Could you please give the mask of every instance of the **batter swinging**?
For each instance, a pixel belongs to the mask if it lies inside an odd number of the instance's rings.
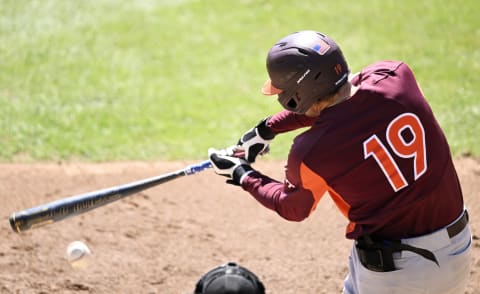
[[[312,31],[300,31],[287,36],[276,43],[268,53],[267,66],[269,77],[262,90],[265,95],[278,95],[278,100],[285,110],[263,120],[241,137],[236,147],[221,150],[209,149],[209,156],[217,174],[229,177],[229,182],[240,186],[266,207],[277,212],[281,217],[293,221],[301,221],[310,215],[326,191],[349,222],[346,228],[346,238],[353,240],[353,246],[349,260],[349,272],[344,282],[343,293],[351,294],[400,293],[464,293],[470,269],[471,235],[461,189],[452,159],[448,143],[410,68],[401,61],[380,61],[363,68],[359,73],[349,77],[349,68],[339,47],[332,39],[321,33]],[[253,169],[250,165],[258,155],[267,150],[269,143],[276,135],[305,127],[309,128],[294,139],[289,155],[283,182],[275,180]],[[236,155],[240,149],[244,152],[241,159]]]

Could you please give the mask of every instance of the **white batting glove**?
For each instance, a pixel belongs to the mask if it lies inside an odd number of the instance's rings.
[[[208,152],[209,158],[216,173],[220,175],[224,176],[228,178],[227,183],[236,185],[240,185],[244,177],[253,170],[253,169],[247,161],[242,158],[234,157],[236,146],[233,146],[225,149],[217,150],[213,148],[209,148]]]
[[[244,159],[251,163],[255,162],[257,155],[263,155],[269,152],[269,143],[272,141],[276,134],[266,125],[269,117],[260,121],[256,126],[244,133],[237,143],[238,146],[241,146],[244,151]]]

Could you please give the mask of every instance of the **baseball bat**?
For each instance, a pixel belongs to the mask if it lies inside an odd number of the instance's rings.
[[[10,224],[13,230],[18,233],[25,231],[29,229],[41,226],[62,220],[97,208],[113,202],[135,193],[172,180],[184,176],[195,174],[204,170],[212,167],[210,161],[207,160],[196,164],[193,164],[179,170],[161,175],[121,185],[77,195],[55,201],[18,212],[12,213],[9,219]]]

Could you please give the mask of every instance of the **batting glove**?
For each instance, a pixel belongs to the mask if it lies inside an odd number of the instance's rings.
[[[275,137],[275,133],[266,125],[269,117],[262,120],[253,128],[244,133],[237,143],[237,145],[242,147],[244,151],[244,159],[251,163],[255,162],[257,155],[263,155],[269,152],[269,144],[273,139]]]
[[[235,151],[235,147],[230,147],[230,148],[218,150],[211,148],[208,151],[209,158],[216,173],[220,175],[224,176],[228,178],[227,183],[236,185],[240,185],[244,177],[254,169],[249,164],[246,160],[234,156]]]

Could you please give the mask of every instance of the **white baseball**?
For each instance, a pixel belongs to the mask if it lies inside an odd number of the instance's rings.
[[[86,244],[80,241],[73,241],[68,245],[67,250],[67,256],[68,260],[72,266],[77,267],[83,267],[87,265],[87,260],[90,255],[91,255],[91,251],[90,250]]]

